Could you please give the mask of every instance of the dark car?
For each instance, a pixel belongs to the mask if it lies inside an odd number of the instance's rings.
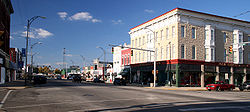
[[[47,83],[47,78],[45,76],[37,75],[35,77],[34,75],[33,81],[34,79],[34,84],[43,84]]]
[[[241,91],[245,90],[243,89],[250,90],[250,80],[247,81],[242,84],[241,83],[239,87],[240,91]]]
[[[115,78],[114,82],[112,83],[115,85],[126,85],[126,81],[122,78]]]

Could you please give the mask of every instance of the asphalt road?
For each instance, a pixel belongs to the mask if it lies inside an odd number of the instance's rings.
[[[127,86],[114,86],[110,84],[96,83],[73,83],[67,80],[48,80],[48,84],[39,85],[35,87],[19,90],[15,90],[10,93],[6,101],[3,105],[2,110],[10,112],[68,112],[99,111],[116,111],[120,112],[129,111],[147,112],[158,111],[168,111],[172,112],[176,111],[185,112],[198,112],[225,111],[230,112],[234,111],[249,112],[250,110],[250,92],[244,92],[226,91],[222,92],[208,91],[188,91],[166,90],[139,87]]]

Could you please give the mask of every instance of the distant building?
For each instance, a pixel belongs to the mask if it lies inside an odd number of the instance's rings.
[[[158,74],[156,79],[158,84],[162,85],[189,86],[199,86],[203,87],[207,84],[220,80],[229,82],[233,84],[237,85],[247,80],[250,80],[250,45],[241,46],[243,42],[246,42],[250,40],[250,22],[226,17],[199,12],[180,8],[176,8],[131,29],[130,28],[131,46],[134,48],[138,48],[152,50],[156,49],[156,56]],[[154,56],[154,52],[134,50],[131,63],[131,67],[133,76],[139,78],[138,82],[153,82],[153,73],[152,75]],[[231,44],[232,46],[232,53],[229,53]]]
[[[0,84],[2,84],[6,82],[7,81],[9,81],[9,77],[8,77],[10,73],[9,64],[10,58],[9,54],[10,42],[10,15],[15,12],[14,11],[11,2],[11,0],[1,0],[0,3]]]

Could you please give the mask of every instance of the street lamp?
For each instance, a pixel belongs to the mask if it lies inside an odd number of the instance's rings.
[[[30,35],[28,35],[30,28],[31,23],[36,19],[39,18],[45,19],[47,17],[39,16],[36,16],[32,17],[33,18],[27,20],[27,31],[26,44],[26,51],[25,55],[26,53],[25,67],[25,85],[27,85],[27,61],[28,55],[27,57],[28,53],[28,36]]]
[[[103,80],[104,82],[104,77],[105,73],[106,69],[105,71],[106,61],[106,54],[105,50],[101,47],[97,46],[96,48],[101,48],[99,49],[103,50],[104,54],[104,67]]]
[[[147,29],[153,33],[154,37],[154,86],[155,88],[156,80],[156,55],[157,57],[156,50],[156,39],[155,32],[152,30],[146,27],[146,28],[143,29]]]
[[[31,56],[31,72],[33,75],[33,57],[32,50],[34,46],[38,44],[42,44],[42,42],[37,42],[33,44],[32,44],[30,48]],[[35,54],[34,53],[34,55],[35,55]]]

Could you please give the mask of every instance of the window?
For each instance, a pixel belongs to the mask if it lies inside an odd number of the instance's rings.
[[[192,47],[192,59],[195,59],[196,57],[196,50],[194,44]]]
[[[175,26],[173,26],[172,29],[172,37],[176,36],[175,35]]]
[[[137,51],[135,54],[135,64],[137,61]]]
[[[143,36],[142,43],[143,46],[145,43],[145,36]]]
[[[166,46],[166,59],[168,59],[168,58],[169,50],[168,52],[169,48],[170,47]]]
[[[158,32],[156,32],[155,35],[156,43],[158,39]]]
[[[237,62],[237,55],[236,51],[233,51],[233,62]]]
[[[185,49],[183,43],[181,46],[181,57],[183,60],[185,53]]]
[[[166,39],[168,39],[169,31],[167,27],[166,30]]]
[[[147,39],[146,43],[150,42],[150,36],[151,35],[147,34]]]
[[[239,34],[239,43],[242,43],[243,38],[242,34]]]
[[[137,48],[137,39],[135,39],[135,48]]]
[[[132,47],[134,47],[134,40],[132,40]]]
[[[128,61],[127,63],[129,66],[130,62],[130,55],[128,53],[127,61]]]
[[[226,32],[223,33],[224,43],[228,42],[227,41],[227,37]]]
[[[145,54],[144,50],[143,52],[142,61],[144,61]]]
[[[211,33],[211,40],[214,40],[214,30],[212,28]]]
[[[163,30],[161,30],[160,35],[161,40],[163,40]]]
[[[181,26],[181,37],[185,37],[185,26]]]
[[[212,47],[211,52],[211,59],[213,62],[214,58],[214,49]]]
[[[208,60],[209,58],[209,48],[205,48],[205,60]]]
[[[172,57],[174,60],[175,56],[175,47],[176,46],[172,45],[172,56],[170,58]]]
[[[152,42],[152,38],[153,38],[152,34],[150,34],[150,41],[149,39],[150,43]]]
[[[192,29],[192,38],[194,38],[195,40],[196,36],[196,31],[194,27]]]
[[[250,34],[248,37],[248,42],[250,42]],[[249,46],[250,44],[250,43],[248,44]]]
[[[248,52],[248,63],[250,63],[250,52]]]
[[[141,62],[141,51],[139,51],[139,55],[138,59],[139,61],[137,62]]]
[[[138,47],[141,47],[141,38],[139,38],[139,42]]]
[[[239,50],[239,63],[242,63],[243,62],[243,58],[242,54],[243,54],[241,47]]]
[[[227,58],[226,60],[227,57],[227,53],[226,55],[227,51],[228,50],[224,49],[224,62],[227,62]]]

